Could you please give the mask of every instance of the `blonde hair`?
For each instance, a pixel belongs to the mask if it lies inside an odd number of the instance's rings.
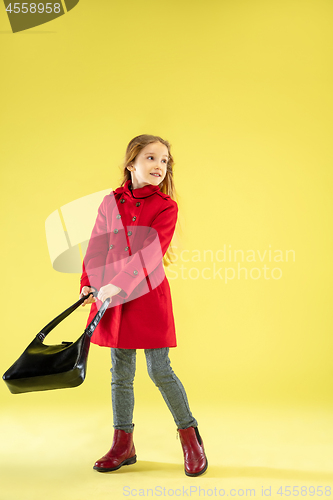
[[[131,173],[127,168],[135,160],[137,156],[144,147],[151,143],[159,142],[163,144],[167,147],[169,157],[166,171],[166,175],[162,182],[159,185],[161,192],[170,196],[173,200],[177,202],[177,195],[173,178],[173,172],[174,160],[170,150],[170,143],[158,136],[143,134],[133,138],[129,143],[127,147],[125,157],[122,164],[123,176],[120,186],[123,186],[127,180],[131,179]],[[174,262],[171,258],[174,253],[172,245],[172,241],[163,257],[163,265],[168,266]],[[177,223],[175,232],[177,231]]]

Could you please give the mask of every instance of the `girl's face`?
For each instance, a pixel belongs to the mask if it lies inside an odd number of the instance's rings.
[[[140,188],[148,184],[158,185],[165,179],[168,160],[168,147],[159,142],[155,142],[144,147],[137,156],[129,169],[131,172],[133,189]]]

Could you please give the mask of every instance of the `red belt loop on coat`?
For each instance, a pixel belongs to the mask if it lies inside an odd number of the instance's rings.
[[[138,251],[140,257],[141,263],[146,279],[150,293],[152,291],[152,287],[150,281],[147,270],[145,267],[144,259],[143,258],[140,249],[139,252]]]
[[[152,290],[152,288],[148,274],[148,273],[145,267],[143,267],[144,272],[148,286],[150,293]]]

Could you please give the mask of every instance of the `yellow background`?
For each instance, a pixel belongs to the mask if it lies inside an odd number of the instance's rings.
[[[179,347],[169,350],[173,369],[183,383],[204,440],[210,467],[202,478],[188,479],[183,472],[180,442],[173,440],[177,430],[163,399],[147,375],[143,351],[138,351],[135,385],[135,434],[143,462],[106,476],[92,471],[92,464],[109,449],[112,438],[110,350],[91,345],[86,381],[78,389],[11,395],[3,382],[1,387],[3,450],[1,460],[5,486],[0,500],[40,499],[52,486],[51,498],[123,498],[122,487],[132,482],[145,486],[189,484],[244,488],[256,484],[258,497],[264,485],[332,484],[333,446],[332,297],[332,27],[333,3],[321,0],[255,1],[82,1],[68,14],[34,29],[12,34],[5,9],[1,7],[0,30],[2,46],[1,119],[2,343],[0,358],[3,374],[43,326],[78,299],[80,275],[61,274],[52,269],[45,236],[45,219],[62,205],[108,187],[114,189],[120,185],[122,160],[129,140],[143,132],[162,136],[172,144],[181,229],[177,264],[166,270],[171,288]],[[281,268],[281,279],[203,279],[202,268],[213,269],[213,262],[203,262],[203,251],[224,249],[256,251],[256,262],[215,262],[216,268],[234,267]],[[48,342],[76,339],[82,332],[88,316],[88,307],[76,311],[48,337]],[[197,250],[202,262],[183,262],[184,267],[199,269],[199,278],[180,278],[181,253],[188,259]],[[281,250],[285,262],[260,261],[257,252]],[[286,250],[294,250],[295,260],[285,261]]]

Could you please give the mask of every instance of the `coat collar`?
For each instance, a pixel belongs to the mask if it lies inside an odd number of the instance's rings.
[[[132,190],[131,191],[132,183],[131,179],[128,179],[123,186],[116,189],[115,192],[120,194],[121,193],[126,193],[135,198],[145,198],[151,195],[160,190],[160,188],[158,184],[157,186],[150,184],[143,187]]]

